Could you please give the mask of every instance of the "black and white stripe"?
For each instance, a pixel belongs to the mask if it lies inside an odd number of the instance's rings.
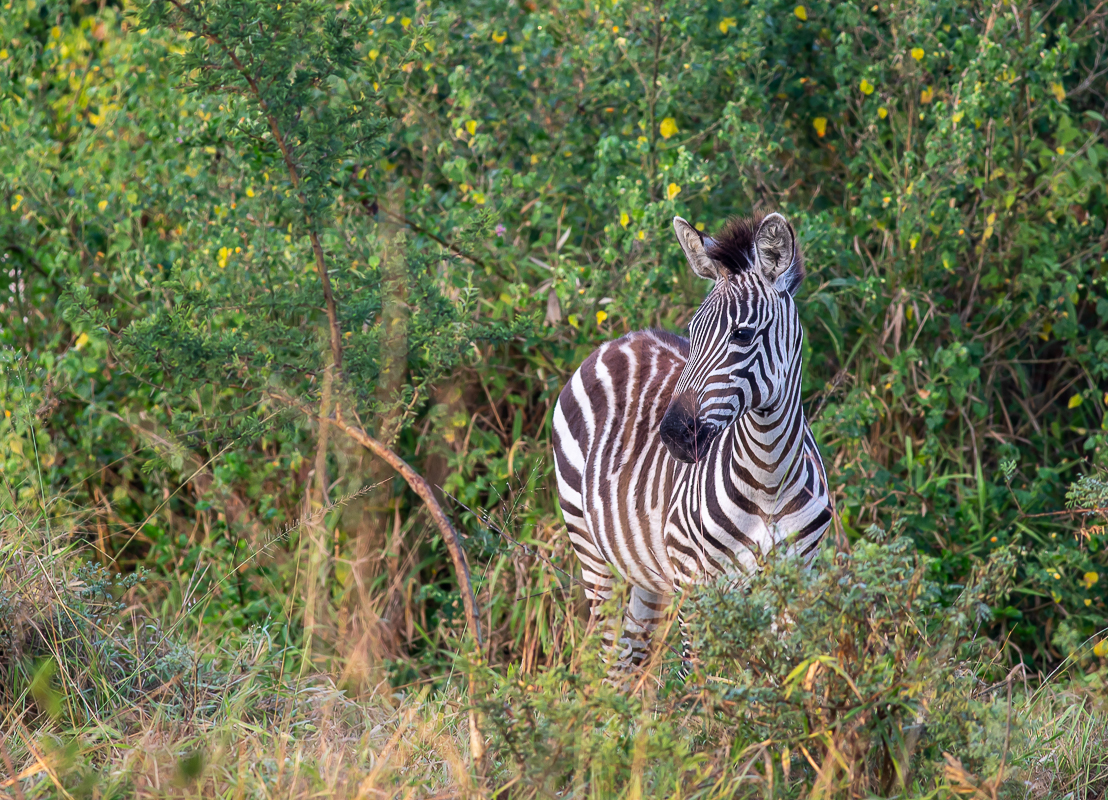
[[[614,569],[632,585],[619,651],[619,663],[638,663],[645,657],[651,636],[672,596],[687,584],[721,574],[742,577],[772,554],[793,553],[812,560],[831,521],[832,507],[824,467],[801,406],[801,351],[803,336],[793,295],[803,277],[802,258],[791,226],[779,213],[760,219],[731,221],[716,239],[705,237],[679,217],[674,220],[675,231],[693,270],[716,284],[690,322],[689,340],[661,331],[640,331],[603,345],[584,362],[561,393],[553,417],[555,464],[561,506],[595,619],[600,605],[611,596]]]

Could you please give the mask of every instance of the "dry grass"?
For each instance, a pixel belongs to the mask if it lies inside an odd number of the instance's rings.
[[[155,617],[138,588],[123,586],[123,604],[90,590],[95,582],[72,548],[28,543],[27,535],[6,531],[0,542],[0,797],[21,800],[50,797],[372,798],[383,797],[813,797],[850,796],[848,791],[824,787],[795,751],[790,771],[767,780],[769,761],[781,755],[767,742],[748,746],[733,738],[724,748],[703,738],[719,724],[693,703],[662,698],[665,666],[654,662],[633,688],[642,711],[613,717],[610,739],[629,741],[630,780],[604,772],[604,751],[593,731],[587,765],[563,782],[537,783],[508,751],[494,749],[480,766],[470,763],[464,675],[458,670],[433,682],[395,690],[379,668],[368,672],[371,682],[351,683],[345,661],[333,657],[325,669],[313,669],[274,645],[268,631],[209,630],[185,643],[149,621]],[[896,796],[952,796],[1099,799],[1108,787],[1108,710],[1094,680],[1054,682],[1038,693],[1017,689],[1012,715],[1031,736],[1013,741],[1003,785],[956,770],[958,754],[952,754],[942,785],[923,793],[908,791]],[[550,709],[581,701],[565,681],[537,668],[523,690],[541,700],[536,707]],[[584,740],[564,728],[549,735],[551,748]],[[668,748],[684,754],[666,764],[645,755]],[[651,741],[667,725],[685,738]],[[580,668],[580,648],[573,651],[573,671]],[[497,729],[496,720],[486,719],[487,732]]]

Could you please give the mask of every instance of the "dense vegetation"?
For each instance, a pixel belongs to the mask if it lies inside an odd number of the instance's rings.
[[[391,795],[398,791],[548,796],[865,796],[1101,796],[1108,781],[1106,710],[1108,515],[1108,10],[1103,3],[637,1],[408,4],[187,0],[141,3],[11,0],[0,16],[0,359],[0,792],[70,796],[196,793]],[[625,688],[605,685],[596,642],[585,636],[572,556],[557,511],[549,446],[551,410],[564,380],[599,342],[648,326],[680,331],[708,288],[688,270],[668,223],[677,213],[711,232],[730,216],[774,209],[791,218],[806,252],[804,396],[837,499],[836,537],[815,574],[776,565],[745,595],[710,586],[688,600],[700,664],[685,684],[666,648]]]

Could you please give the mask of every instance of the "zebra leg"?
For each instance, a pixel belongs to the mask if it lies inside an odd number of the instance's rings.
[[[681,653],[682,657],[682,663],[678,674],[682,681],[687,681],[693,671],[693,663],[694,655],[690,639],[688,624],[683,613],[678,611],[678,620],[681,633],[682,643]]]
[[[661,623],[668,605],[668,598],[633,585],[630,592],[630,599],[625,613],[617,660],[613,666],[621,670],[640,667],[649,655],[652,635]]]

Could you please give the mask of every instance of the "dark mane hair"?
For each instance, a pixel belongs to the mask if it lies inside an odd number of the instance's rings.
[[[705,242],[707,255],[735,274],[749,271],[754,268],[754,237],[764,217],[762,213],[756,213],[751,217],[730,217],[718,233],[710,236],[710,242]]]

